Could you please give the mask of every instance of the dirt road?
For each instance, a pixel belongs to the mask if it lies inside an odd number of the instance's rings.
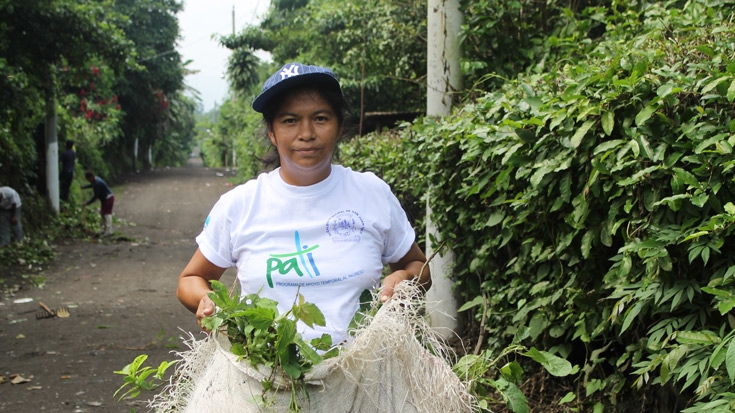
[[[225,171],[203,168],[198,158],[193,158],[186,167],[159,170],[138,174],[114,189],[116,195],[115,216],[120,222],[114,228],[119,236],[90,242],[62,241],[58,243],[56,260],[42,273],[46,280],[42,288],[24,289],[9,297],[0,297],[0,412],[116,412],[145,411],[145,397],[118,402],[112,395],[122,383],[122,376],[114,374],[140,354],[149,354],[148,364],[156,366],[162,361],[176,358],[171,352],[184,350],[182,343],[183,331],[199,332],[194,317],[175,298],[176,279],[196,248],[194,238],[200,231],[207,214],[220,195],[232,188],[226,180],[232,175]],[[39,301],[52,308],[67,307],[70,313],[68,318],[35,319],[40,310]],[[228,269],[223,280],[231,282],[235,273]]]

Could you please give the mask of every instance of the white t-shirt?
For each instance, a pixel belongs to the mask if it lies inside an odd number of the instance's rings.
[[[325,314],[326,326],[310,328],[300,322],[298,328],[305,341],[329,333],[335,344],[348,339],[347,328],[358,308],[361,293],[379,286],[383,264],[397,262],[406,254],[415,240],[415,234],[403,210],[387,184],[372,173],[359,173],[334,164],[327,180],[305,187],[288,185],[281,178],[278,169],[247,182],[222,195],[207,217],[204,228],[196,240],[203,255],[215,265],[224,268],[236,266],[242,295],[255,293],[278,301],[279,313],[290,310],[298,293],[303,294],[305,301],[313,303]]]
[[[19,194],[13,189],[4,185],[3,187],[0,187],[0,191],[2,194],[2,199],[0,199],[0,209],[12,209],[14,203],[16,208],[21,207],[22,203]]]

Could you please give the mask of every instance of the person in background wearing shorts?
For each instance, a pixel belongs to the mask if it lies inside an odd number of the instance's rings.
[[[19,242],[24,239],[21,220],[21,200],[19,195],[13,188],[3,185],[0,189],[0,248],[9,245],[11,241],[11,232],[14,239]]]
[[[93,197],[84,204],[89,205],[98,200],[101,202],[100,213],[101,217],[102,229],[100,235],[105,236],[110,236],[112,233],[112,213],[115,199],[113,194],[106,182],[89,170],[85,172],[85,177],[90,184],[82,187],[84,189],[93,189]]]

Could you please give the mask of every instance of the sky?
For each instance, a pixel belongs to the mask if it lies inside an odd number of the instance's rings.
[[[270,0],[184,0],[184,11],[178,14],[181,37],[179,41],[178,51],[182,56],[182,61],[193,60],[186,68],[198,71],[198,73],[187,76],[185,80],[187,85],[199,91],[205,113],[224,102],[228,91],[227,82],[225,78],[229,50],[219,45],[217,41],[211,38],[213,34],[222,35],[232,34],[233,29],[233,6],[235,18],[235,32],[239,32],[245,27],[258,24],[267,11]]]

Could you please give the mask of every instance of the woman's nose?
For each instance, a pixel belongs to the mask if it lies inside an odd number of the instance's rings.
[[[311,140],[315,138],[315,131],[313,123],[310,121],[304,121],[299,124],[298,138],[302,140]]]

